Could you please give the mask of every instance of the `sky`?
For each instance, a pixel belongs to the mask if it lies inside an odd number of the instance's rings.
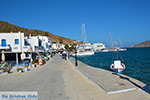
[[[109,46],[110,40],[109,35],[110,33],[112,38],[113,42],[118,42],[119,38],[124,46],[128,46],[150,40],[150,0],[0,0],[0,20],[5,21],[18,26],[30,29],[34,29],[46,31],[50,32],[54,34],[79,41],[82,41],[81,28],[81,23],[82,21],[85,25],[86,30],[91,42],[94,43],[103,43]]]

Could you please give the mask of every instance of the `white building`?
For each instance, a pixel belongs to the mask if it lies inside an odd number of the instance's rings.
[[[30,48],[30,46],[29,45],[25,45],[24,37],[24,33],[19,33],[21,32],[17,33],[0,33],[0,50],[8,51],[15,52],[29,52]]]
[[[59,44],[54,43],[53,45],[52,43],[52,49],[54,50],[58,50],[59,48]]]
[[[60,44],[54,43],[53,45],[52,43],[52,48],[53,50],[57,50],[64,49],[65,51],[65,44]],[[67,45],[70,47],[71,47],[71,45]]]
[[[51,39],[49,37],[45,36],[39,36],[41,35],[37,36],[31,36],[31,33],[29,37],[25,37],[25,39],[28,45],[29,44],[30,44],[33,50],[33,52],[41,52],[46,50],[50,50],[51,43]]]
[[[32,36],[31,38],[31,34],[29,37],[25,37],[25,43],[26,45],[30,45],[32,48],[33,52],[36,52],[36,47],[39,47],[39,40],[37,36]]]
[[[51,44],[51,39],[48,38],[50,37],[44,36],[31,36],[31,35],[28,37],[24,37],[24,33],[19,32],[17,33],[0,33],[0,55],[3,50],[7,56],[6,57],[6,58],[10,58],[11,60],[15,60],[13,59],[15,55],[15,57],[17,65],[18,65],[19,60],[24,59],[30,59],[31,62],[32,60],[32,53],[36,53],[41,51],[43,52],[47,50],[49,52],[51,52],[50,48]]]
[[[45,36],[38,36],[42,43],[41,46],[43,46],[45,50],[49,49],[49,48],[51,45],[51,39],[49,37]]]
[[[22,52],[24,52],[26,55],[23,57],[27,59],[32,59],[31,55],[32,49],[30,45],[26,45],[24,37],[24,33],[19,32],[17,33],[0,33],[0,51],[4,50],[5,54],[11,54],[15,53],[16,55],[16,61],[18,65],[18,61],[20,57]]]
[[[59,49],[64,49],[65,51],[65,45],[63,44],[59,44]]]

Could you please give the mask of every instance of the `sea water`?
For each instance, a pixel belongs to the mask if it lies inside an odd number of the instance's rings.
[[[126,66],[126,69],[121,73],[124,74],[131,77],[136,79],[140,81],[141,81],[149,86],[150,86],[150,49],[149,47],[145,48],[147,47],[143,48],[127,48],[127,50],[126,51],[122,51],[118,52],[119,54],[118,56],[120,60],[123,60],[123,62]],[[82,56],[78,57],[78,60],[82,61],[82,62],[87,64],[93,67],[95,67],[105,69],[111,71],[110,66],[113,62],[114,59],[116,59],[116,52],[95,52],[95,54],[91,56]]]

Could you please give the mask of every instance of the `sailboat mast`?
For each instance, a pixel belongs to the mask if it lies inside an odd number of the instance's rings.
[[[114,47],[113,42],[111,37],[111,33],[109,32],[110,45],[110,49],[114,49]]]
[[[115,49],[117,50],[116,53],[116,58],[118,61],[118,48]],[[117,47],[117,43],[116,46]]]
[[[85,24],[81,23],[81,27],[82,39],[83,43],[86,43],[86,35]]]
[[[110,50],[112,45],[111,42],[111,34],[109,33],[110,45]]]
[[[81,23],[81,28],[82,40],[83,44],[84,43],[84,39],[83,30],[83,23]]]

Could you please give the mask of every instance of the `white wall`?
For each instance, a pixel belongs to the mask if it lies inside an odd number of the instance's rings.
[[[59,48],[58,44],[52,44],[52,48],[55,49],[59,49]]]
[[[65,51],[65,45],[64,44],[60,44],[59,47],[59,49],[64,49]],[[70,45],[69,46],[70,48]]]
[[[45,36],[38,36],[39,38],[42,42],[42,45],[46,50],[50,44],[51,40],[50,42],[51,38],[50,40],[49,37]]]
[[[2,44],[1,41],[2,43],[2,39],[6,39],[6,44],[9,44],[11,46],[12,52],[21,52],[24,46],[24,33],[19,33],[21,32],[17,33],[0,33],[0,44]],[[15,44],[15,39],[19,39],[19,44]]]
[[[30,35],[29,37],[25,37],[26,41],[29,43],[30,43],[31,46],[33,51],[35,52],[36,50],[35,51],[35,46],[39,46],[39,41],[40,43],[39,39],[40,40],[42,41],[41,46],[43,46],[45,50],[46,50],[51,42],[51,38],[50,40],[49,37],[45,36],[39,36],[41,35],[37,36],[32,36]]]
[[[26,41],[31,45],[33,51],[35,52],[35,46],[39,46],[39,41],[38,36],[31,36],[33,37],[29,36],[31,37],[25,37]]]

